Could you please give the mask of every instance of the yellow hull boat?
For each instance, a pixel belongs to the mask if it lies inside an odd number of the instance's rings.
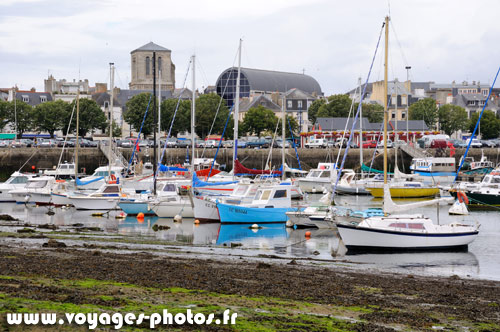
[[[413,187],[415,188],[407,187],[390,187],[390,191],[391,197],[398,198],[412,198],[433,197],[439,195],[439,188],[427,187]],[[378,198],[384,198],[384,188],[365,188],[370,192],[373,197]]]

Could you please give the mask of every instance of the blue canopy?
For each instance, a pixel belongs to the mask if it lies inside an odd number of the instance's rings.
[[[171,167],[160,164],[159,169],[159,171],[164,172],[170,171],[177,172],[185,172],[189,171],[188,169],[179,167]]]
[[[105,178],[103,176],[90,180],[86,181],[82,181],[78,178],[76,178],[76,182],[75,180],[77,186],[82,186],[95,182],[99,181]]]
[[[200,180],[197,176],[195,172],[193,175],[193,186],[194,188],[198,188],[208,186],[212,186],[225,185],[229,184],[238,183],[238,181],[234,181],[218,182],[207,182]]]

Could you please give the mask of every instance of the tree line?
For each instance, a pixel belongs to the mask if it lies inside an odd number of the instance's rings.
[[[48,132],[52,138],[56,132],[61,130],[66,133],[73,109],[75,108],[76,100],[70,103],[60,100],[45,102],[34,107],[24,102],[19,100],[8,102],[0,100],[0,130],[3,130],[8,123],[13,128],[17,125],[17,138],[22,137],[22,134],[29,131],[42,132]],[[79,135],[84,136],[97,129],[105,131],[108,126],[108,122],[104,113],[96,102],[90,99],[80,99],[79,104],[79,112],[80,116],[79,129]],[[70,133],[76,133],[76,109],[70,127]]]
[[[233,140],[234,126],[233,114],[218,94],[213,93],[200,95],[195,101],[195,132],[201,139],[210,134],[221,134],[224,130],[224,138]],[[160,105],[161,115],[161,131],[167,133],[171,129],[171,137],[175,137],[178,133],[190,131],[191,121],[191,100],[166,99]],[[241,136],[247,134],[260,136],[264,134],[271,134],[277,129],[281,134],[281,119],[271,110],[260,105],[249,109],[244,114],[243,121],[239,121],[238,130]],[[153,116],[152,105],[149,105],[148,115],[144,118],[152,93],[142,93],[132,97],[127,103],[123,119],[137,131],[142,127],[142,134],[146,136],[152,134],[156,120]],[[298,124],[294,117],[288,116],[285,128],[287,136],[290,135],[290,125],[294,134],[298,136]],[[177,107],[177,111],[173,125],[172,120]]]

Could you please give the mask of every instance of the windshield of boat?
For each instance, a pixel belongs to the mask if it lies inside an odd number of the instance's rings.
[[[175,184],[169,183],[165,184],[165,185],[163,189],[164,192],[176,192],[176,189]]]
[[[28,177],[24,176],[17,176],[9,178],[7,182],[5,183],[14,184],[22,184],[27,182],[28,181]]]
[[[276,190],[276,191],[273,198],[283,198],[287,197],[287,190]]]
[[[100,176],[104,177],[107,177],[109,175],[109,171],[96,171],[93,175],[93,176],[102,177]],[[113,171],[111,171],[111,174],[115,174],[115,172]]]
[[[42,188],[46,186],[47,182],[46,180],[44,181],[33,181],[28,183],[26,187],[27,188]]]
[[[254,199],[257,200],[265,200],[269,199],[269,198],[271,191],[272,190],[258,190],[256,194]]]
[[[322,171],[311,171],[308,175],[308,177],[315,178],[320,176],[321,172]]]

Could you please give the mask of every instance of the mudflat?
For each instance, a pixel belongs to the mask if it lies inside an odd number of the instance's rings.
[[[233,326],[206,325],[202,326],[158,326],[156,330],[257,331],[382,331],[405,330],[428,331],[433,330],[456,331],[500,331],[500,282],[460,278],[456,276],[443,278],[388,273],[352,269],[341,264],[325,267],[297,260],[265,258],[248,259],[244,257],[229,259],[219,256],[200,259],[189,257],[150,254],[146,252],[128,253],[112,252],[98,248],[75,248],[54,246],[28,249],[4,244],[0,248],[0,330],[9,331],[61,330],[63,327],[21,326],[9,326],[6,322],[6,313],[23,311],[34,312],[119,312],[152,313],[167,309],[171,312],[181,312],[189,308],[194,312],[215,313],[220,316],[227,307],[238,314],[237,324]],[[146,323],[139,326],[128,327],[121,330],[150,330]],[[66,330],[88,330],[80,326],[65,326]],[[112,327],[100,327],[96,330],[112,330]]]

